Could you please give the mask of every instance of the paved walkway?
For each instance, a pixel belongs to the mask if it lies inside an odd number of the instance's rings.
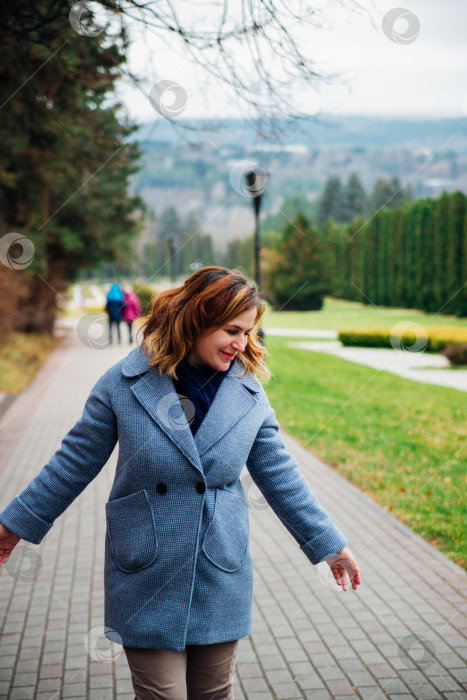
[[[311,342],[303,341],[294,341],[289,343],[290,347],[330,353],[352,362],[391,372],[400,376],[425,383],[445,386],[467,391],[467,370],[459,369],[449,369],[450,363],[446,357],[435,353],[414,352],[404,349],[399,350],[380,348],[347,347],[337,340],[337,332],[332,330],[304,329],[265,328],[265,334],[292,338],[304,337],[320,339]]]
[[[337,339],[338,334],[336,330],[322,329],[283,328],[269,327],[265,327],[264,331],[266,335],[280,336],[285,337],[310,337],[322,339]]]
[[[348,697],[370,700],[437,699],[459,700],[467,697],[467,577],[463,572],[284,434],[287,448],[295,455],[307,480],[337,524],[348,534],[351,546],[360,563],[364,582],[358,591],[334,591],[325,564],[313,568],[282,524],[254,491],[246,472],[243,483],[251,506],[251,545],[255,568],[254,620],[251,636],[240,641],[234,686],[236,700],[319,700]],[[0,699],[134,700],[124,654],[116,653],[113,663],[106,661],[109,651],[100,635],[103,622],[103,568],[105,521],[104,509],[115,469],[115,452],[106,467],[59,519],[39,547],[20,542],[8,564],[0,570]],[[29,389],[10,406],[0,426],[0,507],[6,505],[32,478],[60,444],[60,440],[78,418],[89,390],[104,370],[129,351],[129,346],[94,349],[85,346],[71,330],[69,336],[44,366]]]

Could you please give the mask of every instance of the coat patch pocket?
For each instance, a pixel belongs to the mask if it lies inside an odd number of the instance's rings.
[[[106,502],[106,513],[108,529],[114,559],[118,568],[126,572],[133,572],[148,566],[153,562],[157,554],[157,541],[155,525],[152,511],[145,489],[111,501]]]
[[[249,534],[249,523],[248,506],[245,500],[226,490],[218,489],[216,495],[214,514],[204,536],[202,547],[203,551],[211,562],[224,571],[233,572],[240,568],[248,548]]]

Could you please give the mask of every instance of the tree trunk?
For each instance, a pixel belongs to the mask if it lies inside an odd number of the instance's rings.
[[[21,306],[27,293],[27,287],[24,283],[24,273],[21,271],[10,269],[4,265],[0,264],[0,338],[5,338],[13,332],[17,327],[18,313]]]
[[[62,264],[56,262],[50,264],[47,279],[39,275],[27,276],[27,294],[18,307],[16,330],[28,333],[36,333],[53,335],[56,315],[58,304],[66,288],[66,284],[63,279]]]

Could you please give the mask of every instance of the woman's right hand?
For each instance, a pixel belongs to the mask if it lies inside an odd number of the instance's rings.
[[[16,535],[12,532],[6,528],[0,522],[0,567],[7,562],[13,549],[20,540],[21,538]]]

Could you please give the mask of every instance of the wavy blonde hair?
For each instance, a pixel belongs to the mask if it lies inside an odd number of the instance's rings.
[[[181,286],[161,292],[155,297],[150,314],[135,321],[138,336],[142,333],[142,343],[146,352],[150,357],[150,364],[177,380],[175,368],[189,352],[195,341],[206,332],[215,330],[250,308],[256,307],[257,315],[244,352],[239,352],[238,357],[245,369],[242,377],[250,372],[259,378],[267,380],[271,378],[271,373],[264,363],[264,356],[268,353],[258,337],[259,322],[266,308],[265,303],[260,299],[256,287],[239,271],[217,266],[208,266],[195,271]]]

